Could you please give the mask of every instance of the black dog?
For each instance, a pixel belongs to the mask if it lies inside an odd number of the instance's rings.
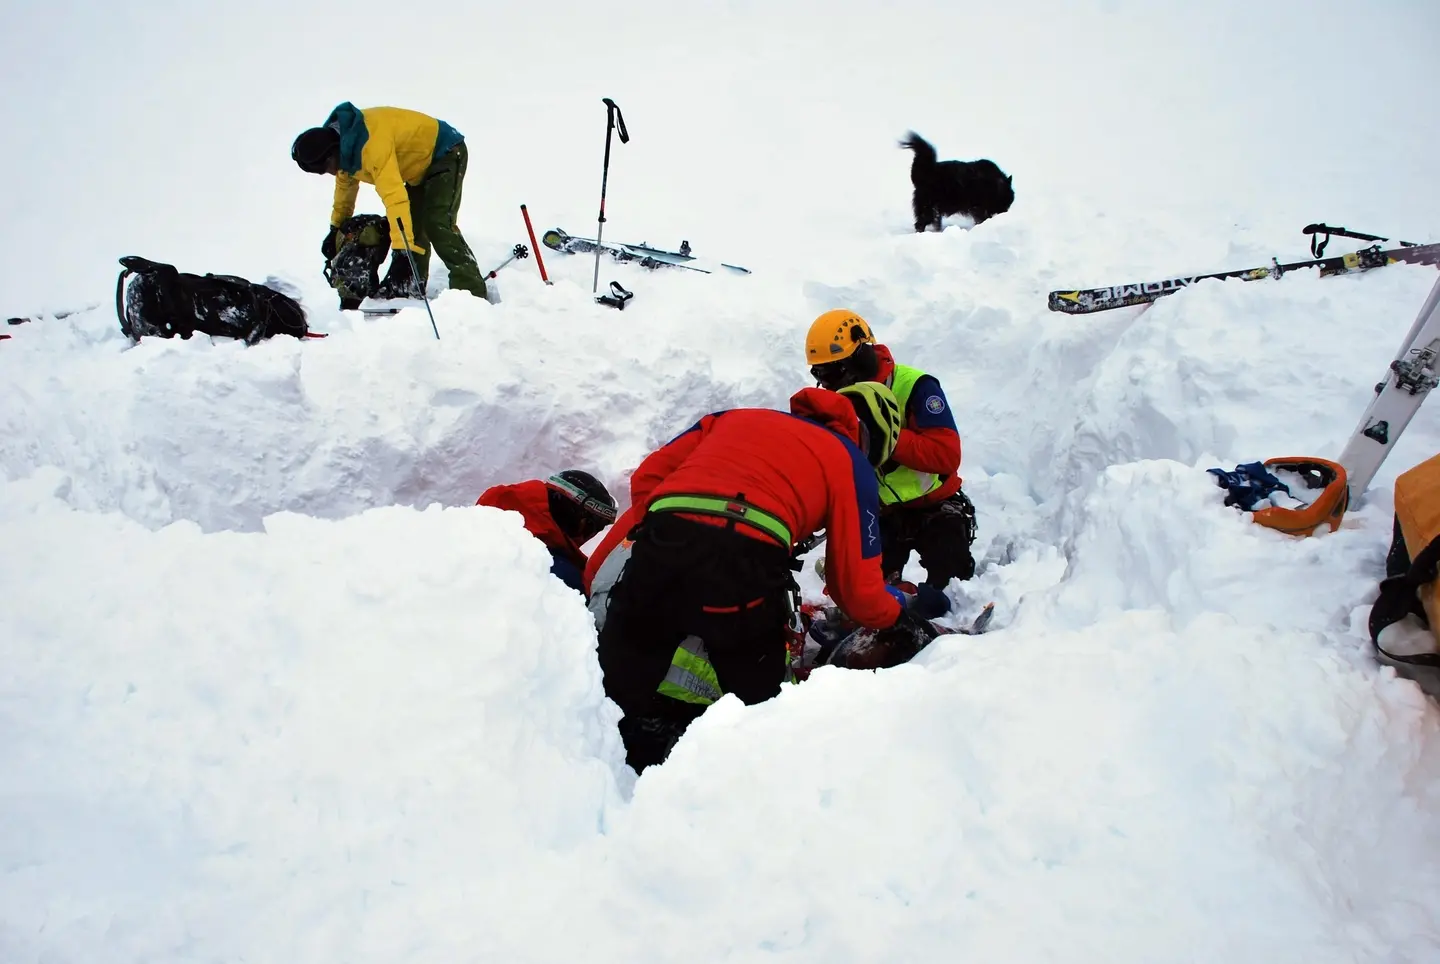
[[[972,161],[938,161],[934,147],[912,130],[899,145],[914,152],[911,173],[916,232],[922,232],[932,226],[940,230],[942,217],[956,214],[968,216],[977,224],[1008,210],[1015,199],[1011,180],[994,162],[987,159]]]

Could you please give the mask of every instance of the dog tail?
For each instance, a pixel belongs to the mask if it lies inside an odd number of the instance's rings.
[[[904,139],[900,141],[900,147],[911,150],[915,153],[915,162],[916,166],[935,164],[937,157],[936,152],[933,146],[914,131],[909,131]]]

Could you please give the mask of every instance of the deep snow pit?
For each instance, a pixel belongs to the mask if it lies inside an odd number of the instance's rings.
[[[1291,539],[1228,509],[1208,469],[1279,456],[1337,457],[1434,279],[1435,268],[1401,265],[1341,277],[1200,283],[1148,306],[1073,317],[1047,311],[1048,290],[1256,266],[1305,256],[1300,226],[1319,217],[1422,242],[1440,236],[1430,167],[1433,11],[1422,3],[1365,14],[1329,0],[1302,16],[1221,0],[1201,17],[1123,2],[817,7],[795,0],[742,11],[557,4],[482,12],[441,5],[412,13],[427,39],[382,87],[333,85],[356,48],[328,10],[93,12],[78,20],[34,10],[8,26],[1,114],[18,147],[0,157],[11,196],[0,241],[0,312],[7,316],[102,306],[12,327],[0,345],[0,962],[148,962],[762,961],[1251,962],[1417,964],[1440,959],[1440,712],[1418,686],[1375,662],[1365,627],[1390,540],[1395,476],[1440,450],[1440,402],[1424,407],[1338,531]],[[761,706],[724,697],[641,779],[629,772],[596,660],[592,618],[515,515],[474,505],[481,490],[573,467],[596,473],[627,507],[629,474],[645,455],[708,412],[739,406],[781,407],[808,380],[803,334],[815,315],[838,306],[861,312],[898,358],[940,378],[963,437],[963,485],[978,509],[977,577],[949,587],[957,627],[994,602],[990,633],[942,636],[908,665],[873,673],[825,668]],[[678,246],[752,268],[748,277],[600,263],[636,297],[620,312],[593,302],[594,259],[548,251],[500,271],[498,305],[446,290],[424,310],[369,321],[338,310],[315,253],[331,184],[294,169],[289,140],[344,98],[434,111],[467,135],[472,163],[459,223],[485,266],[527,238],[515,207],[525,200],[540,229],[593,234],[604,94],[622,103],[634,138],[612,156],[605,237]],[[118,255],[293,284],[322,340],[127,342],[110,306]],[[1015,208],[973,228],[914,234],[903,132],[912,125],[948,158],[991,157],[1015,177]],[[394,24],[394,9],[357,0],[356,22]],[[945,48],[965,54],[915,58],[916,31]]]

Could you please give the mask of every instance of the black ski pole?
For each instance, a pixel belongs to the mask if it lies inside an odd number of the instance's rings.
[[[598,223],[597,228],[595,269],[592,281],[592,295],[598,288],[598,274],[605,217],[605,204],[608,181],[608,168],[610,157],[612,131],[618,129],[621,144],[628,143],[629,138],[622,113],[614,101],[608,97],[602,99],[607,108],[607,126],[602,177],[602,188]]]
[[[1314,223],[1306,225],[1301,232],[1312,236],[1310,248],[1313,256],[1317,258],[1323,257],[1323,253],[1332,235],[1365,241],[1382,242],[1390,240],[1386,237],[1354,231],[1341,227],[1330,226],[1322,223]],[[1398,241],[1402,247],[1416,246],[1413,242]],[[1324,235],[1322,238],[1315,235]]]
[[[410,244],[403,225],[403,220],[397,217],[396,222],[402,237],[402,242],[405,246],[406,255],[412,270],[412,280],[418,286],[422,300],[427,310],[437,340],[439,340],[438,329],[426,294],[424,281],[419,277]]]

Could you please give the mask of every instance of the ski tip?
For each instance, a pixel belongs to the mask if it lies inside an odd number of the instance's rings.
[[[971,623],[967,633],[974,635],[982,633],[987,629],[989,624],[993,620],[995,606],[994,601],[986,604],[980,612]]]

